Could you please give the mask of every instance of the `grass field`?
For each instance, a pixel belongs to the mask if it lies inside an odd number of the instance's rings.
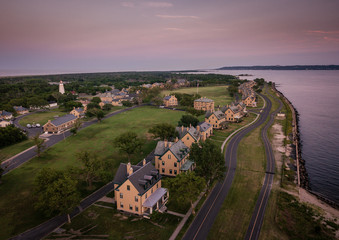
[[[157,142],[148,139],[147,131],[153,124],[164,122],[171,123],[176,125],[183,112],[147,107],[141,107],[120,114],[104,120],[100,123],[95,124],[80,131],[76,136],[72,136],[54,146],[42,154],[42,157],[33,159],[18,168],[7,174],[2,179],[3,183],[1,184],[0,191],[1,198],[0,199],[0,239],[6,239],[27,229],[37,225],[46,219],[33,209],[34,201],[33,191],[34,179],[37,173],[44,167],[48,167],[56,169],[66,169],[70,167],[80,167],[75,157],[75,153],[79,151],[86,150],[97,153],[98,157],[104,160],[112,162],[112,176],[121,162],[126,162],[127,156],[118,152],[112,145],[113,139],[119,134],[129,130],[135,132],[140,136],[145,138],[145,145],[141,154],[132,158],[132,163],[138,162],[152,150],[153,150]],[[84,197],[89,192],[83,192]]]
[[[62,116],[68,114],[67,112],[63,112],[58,110],[59,109],[55,109],[53,110],[41,112],[37,112],[26,116],[19,120],[19,124],[22,126],[26,126],[28,124],[38,123],[42,126],[43,125],[49,120],[54,120],[55,118],[55,116]]]
[[[1,162],[23,151],[29,148],[34,145],[33,141],[29,139],[19,143],[9,146],[5,147],[0,149],[0,162]]]
[[[228,89],[227,91],[228,86],[209,86],[207,87],[199,87],[199,88],[198,92],[201,96],[209,98],[215,101],[215,108],[219,105],[223,105],[230,104],[233,100],[233,98],[229,96]],[[180,88],[182,89],[178,89],[171,91],[167,90],[162,92],[162,95],[167,95],[173,93],[182,93],[193,94],[197,93],[197,88]]]
[[[66,224],[61,227],[66,229],[68,234],[70,229],[76,230],[93,227],[93,229],[82,235],[81,239],[91,239],[94,237],[86,237],[86,235],[108,235],[108,238],[102,238],[105,239],[110,239],[114,240],[136,239],[144,240],[151,239],[168,239],[181,219],[180,217],[175,216],[168,214],[158,214],[156,219],[152,219],[150,220],[135,216],[124,216],[115,209],[109,209],[96,206],[92,206],[81,214],[73,219],[71,224]],[[57,234],[51,234],[48,238],[50,239],[57,238]]]

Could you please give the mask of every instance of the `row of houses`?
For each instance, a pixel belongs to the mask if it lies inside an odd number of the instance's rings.
[[[121,91],[117,89],[113,89],[110,91],[106,91],[105,93],[101,93],[96,96],[99,97],[101,101],[99,104],[101,108],[102,107],[106,104],[110,104],[114,106],[122,106],[122,102],[124,101],[128,101],[132,102],[134,99],[138,97],[138,94],[136,93],[129,93],[127,89],[122,89]]]
[[[253,87],[256,83],[254,81],[250,81],[242,84],[238,87],[238,92],[242,94],[242,101],[246,106],[251,107],[255,107],[257,106],[256,101],[256,94],[254,90],[253,91]]]
[[[121,163],[113,180],[114,184],[115,201],[118,210],[147,217],[155,211],[163,212],[166,208],[165,205],[169,197],[168,189],[162,188],[161,181],[163,175],[174,177],[180,173],[194,170],[196,164],[189,160],[189,156],[190,148],[194,142],[204,141],[213,134],[213,127],[208,122],[201,122],[196,128],[192,126],[188,127],[176,127],[179,136],[173,141],[158,141],[157,145],[154,151],[154,159],[144,160],[136,165]]]

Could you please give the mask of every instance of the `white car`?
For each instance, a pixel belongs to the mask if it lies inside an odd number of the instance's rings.
[[[28,127],[26,128],[30,128],[33,127],[29,124],[25,125]]]
[[[40,127],[40,124],[38,123],[37,122],[36,127]]]

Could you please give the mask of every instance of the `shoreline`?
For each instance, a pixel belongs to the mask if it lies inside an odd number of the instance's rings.
[[[295,154],[295,159],[297,167],[297,186],[305,190],[310,194],[314,196],[319,200],[325,203],[338,210],[339,208],[339,204],[327,198],[321,194],[313,191],[312,190],[309,185],[309,180],[307,171],[305,165],[305,160],[301,156],[302,150],[302,146],[300,138],[299,125],[299,113],[290,101],[276,88],[275,83],[272,83],[272,88],[283,100],[290,107],[292,114],[292,139],[288,136],[292,142],[293,150]]]

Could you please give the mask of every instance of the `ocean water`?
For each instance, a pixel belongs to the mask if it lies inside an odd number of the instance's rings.
[[[331,200],[339,204],[339,71],[316,71],[312,70],[298,71],[273,71],[268,70],[264,71],[244,71],[232,70],[230,71],[212,71],[216,73],[237,75],[238,74],[251,74],[251,77],[241,77],[249,79],[262,77],[267,81],[275,82],[277,89],[283,93],[292,103],[299,113],[299,128],[302,146],[302,157],[305,161],[306,169],[308,173],[310,186],[312,191],[319,193]]]

